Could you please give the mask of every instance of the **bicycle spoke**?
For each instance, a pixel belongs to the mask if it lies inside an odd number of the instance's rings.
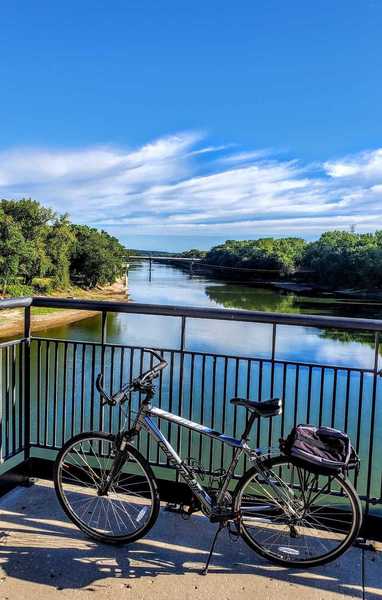
[[[128,462],[135,474],[120,471],[107,489],[108,478],[115,461],[115,449],[112,440],[95,437],[90,437],[74,443],[68,449],[61,462],[60,471],[60,482],[63,498],[74,519],[88,530],[93,531],[98,534],[113,537],[124,537],[132,535],[145,527],[152,514],[153,506],[153,494],[149,479],[146,472],[139,461],[135,459],[134,455],[129,453]]]

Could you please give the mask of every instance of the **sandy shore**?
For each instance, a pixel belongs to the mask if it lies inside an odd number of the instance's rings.
[[[71,323],[97,315],[97,311],[88,311],[67,309],[49,310],[32,308],[31,330],[34,332]],[[70,296],[71,299],[86,299],[103,300],[128,301],[128,297],[125,291],[123,279],[112,285],[90,291],[82,290],[75,296]],[[0,311],[0,338],[6,338],[23,334],[23,309],[13,309]]]

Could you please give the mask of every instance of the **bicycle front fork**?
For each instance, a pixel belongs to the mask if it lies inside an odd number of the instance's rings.
[[[102,480],[97,493],[98,496],[106,496],[108,493],[110,488],[113,483],[118,477],[122,468],[126,461],[128,453],[127,448],[119,449],[116,443],[116,451],[112,466],[108,474],[104,480]]]

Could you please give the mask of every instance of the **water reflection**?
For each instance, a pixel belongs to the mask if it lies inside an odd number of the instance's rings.
[[[312,297],[281,293],[271,289],[253,287],[234,283],[215,281],[204,275],[191,276],[187,271],[161,264],[153,264],[151,281],[147,262],[133,266],[129,276],[129,291],[131,301],[164,304],[231,308],[277,312],[302,313],[377,318],[382,316],[382,309],[380,305]],[[278,326],[276,358],[287,360],[367,368],[373,367],[373,336],[365,332],[345,332],[293,326]],[[186,344],[188,350],[231,355],[269,357],[271,349],[271,325],[205,320],[187,320]],[[180,348],[180,322],[179,318],[142,315],[108,314],[107,341],[118,344],[172,348]],[[95,317],[65,326],[44,331],[39,335],[64,339],[100,341],[100,317]]]

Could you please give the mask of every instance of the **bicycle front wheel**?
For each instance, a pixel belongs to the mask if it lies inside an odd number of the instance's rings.
[[[105,482],[112,469],[116,454],[115,437],[108,434],[95,432],[80,434],[69,440],[59,453],[56,460],[54,472],[54,480],[56,492],[63,509],[72,521],[82,530],[91,537],[102,542],[118,544],[131,542],[145,535],[155,522],[158,515],[160,503],[157,485],[151,468],[142,455],[133,446],[128,445],[125,461],[113,479],[106,493],[104,489]]]
[[[286,458],[280,457],[263,462],[264,468],[261,472],[255,468],[250,469],[239,482],[235,494],[234,502],[235,510],[239,513],[242,537],[252,549],[272,562],[289,567],[302,567],[317,566],[333,560],[343,553],[358,535],[362,520],[362,513],[360,501],[352,484],[341,475],[319,475],[307,467],[299,466]]]

